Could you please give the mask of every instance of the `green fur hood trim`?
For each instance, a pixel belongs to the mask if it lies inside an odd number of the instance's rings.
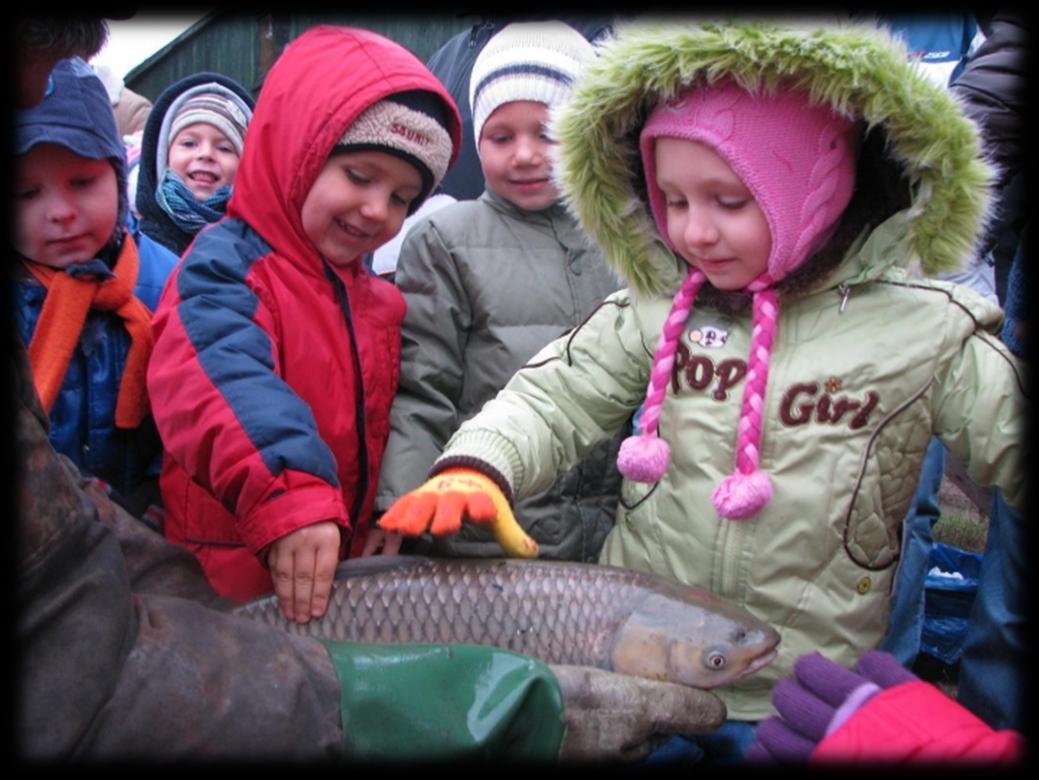
[[[560,144],[557,176],[566,204],[609,261],[639,293],[674,292],[682,270],[659,236],[648,208],[636,186],[641,169],[637,142],[639,130],[650,110],[696,78],[711,82],[730,76],[747,89],[774,87],[780,80],[807,89],[814,100],[827,103],[843,115],[861,117],[868,128],[882,126],[888,138],[888,155],[905,171],[910,187],[911,207],[903,212],[909,255],[901,264],[916,265],[926,274],[956,270],[969,258],[988,213],[991,169],[982,156],[978,131],[949,91],[931,82],[910,63],[904,45],[887,32],[865,24],[797,23],[759,19],[694,21],[683,17],[650,22],[617,24],[614,36],[599,47],[599,57],[586,68],[568,104],[553,119],[553,131]]]

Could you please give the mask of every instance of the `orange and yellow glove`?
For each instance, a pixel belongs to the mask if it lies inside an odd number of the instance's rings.
[[[538,555],[538,545],[517,522],[504,494],[495,482],[478,470],[462,467],[447,468],[419,487],[398,499],[382,516],[378,522],[380,528],[410,536],[417,536],[428,530],[434,537],[459,532],[463,518],[488,527],[503,550],[510,557],[532,558]]]

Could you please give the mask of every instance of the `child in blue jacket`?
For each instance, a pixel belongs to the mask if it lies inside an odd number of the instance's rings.
[[[37,389],[50,420],[50,441],[83,471],[109,484],[130,511],[138,515],[158,500],[157,477],[161,448],[150,414],[144,378],[151,347],[150,319],[163,285],[177,258],[167,254],[138,255],[138,246],[125,228],[127,209],[125,155],[103,83],[85,62],[77,58],[62,61],[55,67],[41,104],[15,114],[14,248],[19,261],[15,288],[18,332],[28,350]]]

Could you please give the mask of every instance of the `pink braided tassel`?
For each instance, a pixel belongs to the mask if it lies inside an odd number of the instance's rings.
[[[721,482],[712,494],[712,502],[720,515],[728,519],[744,519],[754,515],[772,499],[772,484],[767,474],[759,470],[760,446],[764,401],[771,352],[779,314],[778,296],[772,289],[760,289],[760,284],[756,283],[750,287],[755,291],[751,350],[739,422],[735,472]]]
[[[670,454],[667,442],[656,435],[662,406],[670,379],[677,347],[696,296],[706,277],[701,271],[691,268],[674,299],[671,309],[662,329],[662,334],[654,356],[648,388],[640,422],[641,434],[628,437],[622,444],[618,453],[618,469],[624,477],[637,482],[650,483],[658,481],[667,470]]]

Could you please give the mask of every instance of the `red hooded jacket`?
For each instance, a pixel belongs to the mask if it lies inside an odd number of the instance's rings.
[[[215,588],[223,595],[242,600],[274,590],[261,556],[272,542],[304,526],[331,519],[343,527],[343,557],[360,552],[365,539],[389,425],[389,410],[397,387],[404,300],[395,287],[368,274],[360,262],[333,272],[303,231],[300,214],[304,200],[338,139],[365,108],[391,94],[416,88],[436,93],[449,108],[454,161],[459,149],[460,121],[456,106],[442,84],[407,49],[370,31],[321,25],[307,31],[287,47],[266,78],[251,121],[226,218],[200,232],[167,283],[153,321],[155,344],[148,372],[148,390],[165,453],[161,484],[166,511],[165,536],[195,551]]]

